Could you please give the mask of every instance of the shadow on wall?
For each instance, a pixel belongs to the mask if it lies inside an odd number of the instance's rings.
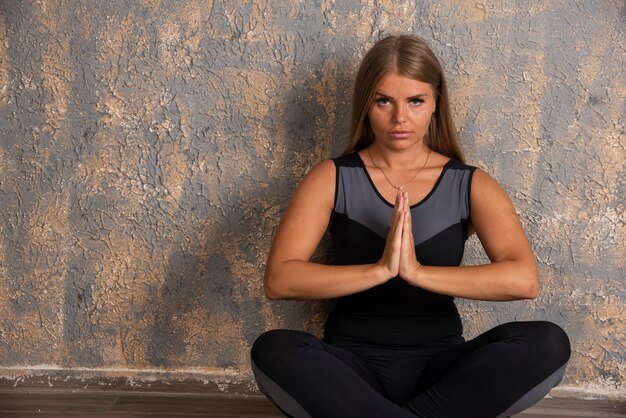
[[[320,53],[299,64],[294,73],[281,76],[276,103],[267,104],[268,110],[259,127],[251,123],[253,109],[241,111],[239,123],[245,128],[246,137],[234,139],[235,145],[220,152],[214,163],[220,167],[219,189],[211,190],[210,206],[197,215],[198,223],[189,229],[189,237],[181,237],[179,247],[170,249],[163,286],[155,293],[151,306],[145,308],[153,325],[147,350],[149,365],[159,367],[193,367],[209,364],[226,369],[240,369],[246,367],[249,348],[258,335],[268,329],[280,327],[303,329],[319,334],[332,302],[266,301],[262,287],[263,269],[274,231],[294,189],[310,168],[325,158],[347,138],[348,105],[343,101],[351,87],[352,75],[343,73],[322,74],[324,59],[341,63],[335,68],[352,68],[348,64],[342,65],[345,58]],[[330,242],[326,236],[313,258],[320,262],[329,262]],[[199,198],[190,190],[181,196],[179,208],[194,208]],[[313,86],[323,77],[334,77],[335,89],[316,91]],[[186,213],[179,211],[172,218],[183,219]],[[334,114],[328,116],[329,102]]]

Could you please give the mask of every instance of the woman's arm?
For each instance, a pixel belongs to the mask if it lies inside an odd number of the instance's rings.
[[[454,267],[439,267],[419,265],[415,260],[414,246],[411,231],[410,211],[405,216],[400,275],[414,285],[433,292],[459,297],[483,300],[514,300],[535,298],[538,293],[539,283],[535,259],[524,231],[510,199],[502,188],[491,177],[481,170],[476,170],[473,176],[471,191],[471,227],[477,234],[491,262],[485,265]]]
[[[325,265],[309,262],[328,226],[334,203],[336,169],[332,160],[327,160],[314,167],[296,190],[284,214],[276,233],[266,266],[265,277],[265,293],[269,299],[322,299],[339,297],[365,290],[385,282],[397,274],[397,261],[394,275],[393,266],[389,267],[384,263],[343,266]],[[395,259],[399,259],[400,242],[397,240]],[[394,225],[401,225],[398,221],[399,216],[396,210]],[[387,258],[393,256],[387,253]]]

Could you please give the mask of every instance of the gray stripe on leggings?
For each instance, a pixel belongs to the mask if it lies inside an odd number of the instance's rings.
[[[523,396],[504,412],[500,414],[497,418],[506,418],[521,412],[527,409],[541,400],[549,393],[551,389],[558,385],[563,377],[567,363],[560,368],[542,382],[533,388]]]
[[[289,394],[259,369],[253,361],[251,361],[252,370],[258,385],[262,392],[285,412],[295,418],[312,418],[299,403]]]

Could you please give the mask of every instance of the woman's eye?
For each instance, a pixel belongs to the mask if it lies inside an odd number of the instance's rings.
[[[385,98],[380,98],[376,100],[376,103],[380,105],[386,105],[390,103],[389,99]]]
[[[409,102],[413,105],[419,105],[423,103],[423,100],[421,99],[414,99]]]

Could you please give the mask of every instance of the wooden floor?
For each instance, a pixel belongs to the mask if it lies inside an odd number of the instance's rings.
[[[236,417],[282,417],[281,413],[262,396],[234,396],[192,393],[150,392],[102,390],[85,391],[36,388],[1,388],[0,393],[0,418],[15,418],[37,417],[128,418],[219,417],[227,418]],[[550,418],[583,417],[601,418],[626,417],[626,400],[580,400],[556,398],[544,400],[529,410],[516,416],[522,418]]]

